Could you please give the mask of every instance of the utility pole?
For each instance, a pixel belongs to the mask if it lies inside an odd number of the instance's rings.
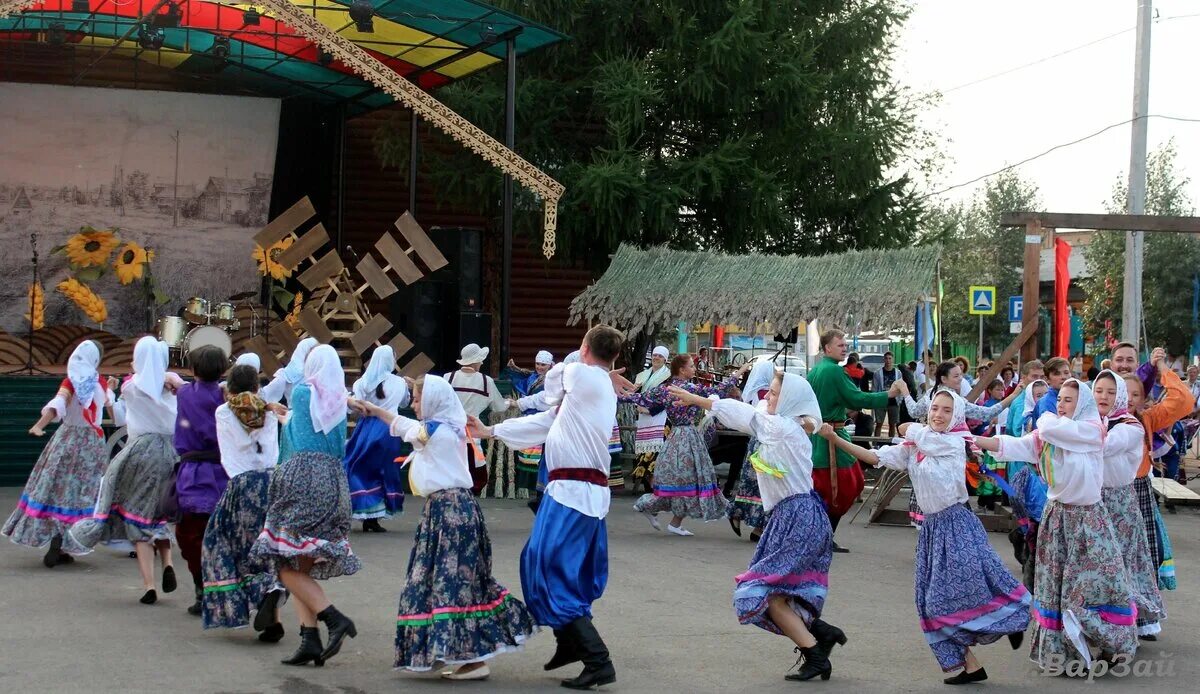
[[[1131,215],[1144,215],[1146,188],[1146,171],[1151,30],[1152,16],[1152,0],[1138,0],[1137,33],[1136,42],[1132,131],[1127,203],[1127,213]],[[1142,315],[1142,282],[1144,233],[1140,231],[1127,231],[1126,236],[1122,312],[1122,340],[1136,345],[1140,343]]]

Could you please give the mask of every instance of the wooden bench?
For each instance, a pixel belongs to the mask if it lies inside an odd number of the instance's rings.
[[[1176,512],[1174,508],[1176,504],[1183,504],[1187,505],[1200,504],[1200,494],[1180,484],[1174,480],[1154,476],[1151,480],[1152,487],[1156,495],[1162,499],[1167,510],[1172,513]]]

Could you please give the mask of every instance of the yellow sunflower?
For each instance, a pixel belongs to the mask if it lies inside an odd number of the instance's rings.
[[[31,307],[32,314],[25,314],[24,318],[32,323],[33,330],[40,330],[45,327],[44,304],[44,289],[40,283],[30,285],[27,296],[27,306]]]
[[[71,263],[81,268],[105,265],[113,251],[120,243],[112,231],[102,231],[85,227],[80,232],[69,239],[65,248],[66,252]]]
[[[128,242],[118,252],[113,264],[120,284],[127,285],[138,279],[142,278],[144,274],[144,268],[147,263],[153,260],[153,251],[148,251],[136,243]]]
[[[296,292],[292,309],[285,319],[287,324],[294,329],[299,329],[299,317],[303,307],[304,298],[302,292]]]
[[[253,252],[253,257],[258,263],[258,270],[264,277],[269,276],[276,280],[281,280],[291,275],[291,270],[277,263],[278,255],[291,246],[293,242],[292,237],[286,237],[265,251],[261,246],[256,245]]]
[[[91,289],[74,278],[69,278],[57,284],[56,289],[74,303],[91,320],[97,323],[103,323],[107,318],[107,309],[105,301],[94,293]]]

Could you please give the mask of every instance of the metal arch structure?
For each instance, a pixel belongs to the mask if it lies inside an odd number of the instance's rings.
[[[287,0],[259,0],[257,4],[270,9],[280,20],[294,28],[333,57],[352,69],[355,73],[430,123],[541,198],[543,209],[543,255],[548,258],[555,254],[558,204],[564,191],[563,185],[404,77],[360,46],[337,33]],[[9,16],[38,5],[38,0],[0,0],[0,17]]]

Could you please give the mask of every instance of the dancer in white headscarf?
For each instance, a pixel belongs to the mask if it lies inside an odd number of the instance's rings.
[[[278,402],[286,400],[290,403],[292,390],[295,386],[303,381],[305,361],[310,353],[319,343],[316,338],[311,337],[301,340],[296,346],[286,367],[277,370],[271,382],[261,390],[261,396],[268,403]]]
[[[30,435],[42,437],[46,426],[55,420],[62,423],[42,451],[30,475],[15,509],[3,527],[2,534],[11,538],[14,543],[38,549],[48,547],[42,562],[49,568],[73,562],[72,555],[87,551],[73,543],[65,543],[66,532],[72,524],[90,516],[108,459],[104,435],[100,425],[103,407],[112,405],[112,392],[97,373],[101,355],[99,344],[89,340],[79,344],[68,360],[68,376],[61,383],[55,397],[44,406],[40,420],[29,430]]]
[[[353,518],[362,522],[363,532],[386,532],[379,519],[402,513],[404,498],[400,467],[396,460],[399,456],[401,448],[399,440],[389,434],[386,422],[372,415],[362,415],[347,445],[344,464],[350,491]],[[409,389],[404,379],[395,373],[396,360],[393,348],[385,345],[375,350],[362,377],[355,382],[352,389],[354,399],[372,404],[394,415],[409,403]]]
[[[727,509],[727,516],[735,534],[741,537],[741,525],[747,525],[753,528],[749,539],[757,542],[766,523],[766,517],[755,471],[750,459],[756,452],[758,445],[757,439],[752,434],[748,440],[746,453],[740,469],[732,500]],[[749,405],[765,409],[767,403],[767,394],[777,371],[774,363],[770,360],[761,360],[753,366],[742,389],[742,401]]]
[[[130,542],[134,544],[144,589],[141,603],[151,604],[157,601],[153,568],[154,553],[156,549],[163,565],[162,588],[164,593],[174,592],[177,585],[171,554],[172,535],[162,503],[163,492],[179,459],[173,444],[177,403],[167,375],[169,348],[153,337],[147,336],[136,342],[133,358],[133,376],[123,384],[120,398],[114,407],[114,423],[127,426],[129,442],[108,466],[92,517],[77,522],[70,530],[70,538],[89,551],[99,542]]]

